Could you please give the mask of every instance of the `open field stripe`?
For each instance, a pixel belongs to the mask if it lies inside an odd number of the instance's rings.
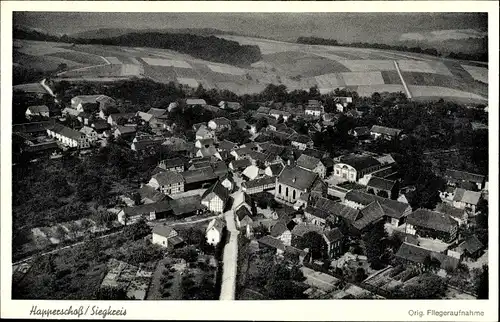
[[[407,94],[408,99],[411,99],[412,97],[412,96],[408,87],[405,81],[399,68],[398,62],[395,59],[394,63],[396,70],[401,80],[403,86]]]

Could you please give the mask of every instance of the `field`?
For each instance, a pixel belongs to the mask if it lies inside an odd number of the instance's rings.
[[[439,98],[484,102],[488,95],[488,72],[487,65],[417,54],[365,48],[354,48],[330,46],[315,46],[248,37],[222,35],[220,37],[246,44],[259,46],[262,53],[262,60],[244,68],[225,64],[210,62],[166,49],[121,47],[97,45],[75,45],[71,44],[15,40],[14,45],[14,63],[19,66],[49,71],[57,69],[62,63],[66,64],[68,71],[59,76],[68,80],[85,80],[108,81],[129,77],[145,77],[161,83],[175,82],[191,87],[196,87],[200,84],[207,88],[227,89],[240,95],[262,91],[268,84],[284,84],[288,90],[306,89],[316,85],[323,94],[340,87],[358,90],[361,96],[371,95],[374,91],[403,91],[402,82],[396,70],[396,62],[414,99]]]

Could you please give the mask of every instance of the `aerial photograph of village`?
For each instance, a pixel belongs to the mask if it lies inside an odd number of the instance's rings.
[[[488,267],[488,13],[292,13],[52,12],[18,11],[13,13],[12,86],[12,299],[45,300],[267,300],[322,299],[488,299]]]

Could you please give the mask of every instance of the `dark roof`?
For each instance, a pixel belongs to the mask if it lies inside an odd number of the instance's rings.
[[[283,170],[284,166],[280,163],[276,163],[268,166],[270,169],[272,173],[272,175],[279,175],[282,170]]]
[[[190,196],[171,200],[170,203],[171,203],[172,211],[176,216],[180,216],[186,214],[188,214],[201,209],[205,207],[201,204],[201,196],[197,195],[193,195],[195,196]]]
[[[262,106],[260,106],[257,110],[257,111],[255,112],[260,113],[268,114],[270,110],[270,108]]]
[[[209,222],[209,224],[207,228],[207,231],[211,229],[211,228],[215,228],[217,231],[222,232],[222,231],[225,227],[226,226],[225,221],[218,217]]]
[[[326,238],[327,238],[329,242],[333,242],[336,241],[341,240],[344,236],[338,227],[328,231],[324,234]]]
[[[218,126],[223,126],[230,125],[231,123],[231,121],[224,117],[220,117],[212,120]]]
[[[217,181],[217,182],[204,192],[202,196],[202,199],[208,198],[214,195],[218,196],[224,203],[228,200],[230,195],[228,190],[222,185],[220,181]]]
[[[319,159],[321,159],[324,157],[325,153],[316,149],[312,148],[307,148],[301,153],[304,155],[305,155]]]
[[[408,204],[374,195],[362,191],[356,190],[352,190],[347,192],[344,198],[347,200],[363,205],[368,205],[374,201],[378,201],[387,216],[398,219],[401,218],[409,206]]]
[[[180,166],[184,167],[184,159],[177,157],[178,158],[173,158],[165,159],[160,161],[160,167],[164,167],[166,169],[177,167],[181,167]]]
[[[286,220],[281,220],[276,223],[276,224],[272,226],[270,233],[272,237],[278,237],[282,235],[285,231],[289,230],[287,226]]]
[[[251,217],[251,214],[247,207],[240,207],[235,213],[238,218],[240,221],[244,219],[246,216]]]
[[[256,161],[261,161],[263,162],[267,160],[268,156],[268,155],[265,154],[257,151],[253,151],[253,150],[249,152],[248,151],[248,156],[252,159]]]
[[[252,164],[250,160],[246,159],[243,159],[239,160],[235,160],[231,161],[230,166],[231,164],[234,169],[240,169],[245,168]]]
[[[365,169],[373,167],[381,164],[378,160],[370,156],[349,155],[349,156],[342,157],[339,159],[339,163],[344,163],[351,166],[357,170],[357,171],[361,171]]]
[[[233,142],[227,140],[223,140],[218,144],[218,148],[225,150],[232,150],[236,148],[237,146],[237,144]]]
[[[370,135],[370,129],[368,127],[364,126],[362,127],[356,127],[352,130],[354,134],[355,132],[357,136],[363,136]]]
[[[329,214],[328,212],[321,208],[314,207],[312,206],[308,206],[304,211],[309,214],[315,217],[324,219],[328,218]]]
[[[427,257],[437,259],[441,263],[440,267],[444,269],[450,267],[454,269],[458,266],[460,260],[457,258],[451,257],[441,253],[434,252],[430,250],[405,242],[404,242],[398,250],[395,256],[412,262],[417,263],[424,264]]]
[[[94,129],[99,130],[105,130],[109,128],[111,126],[106,121],[102,120],[94,120],[91,125]]]
[[[394,186],[396,183],[396,181],[389,180],[377,177],[371,177],[367,185],[368,187],[372,187],[377,189],[386,190],[392,190]]]
[[[249,124],[243,119],[237,119],[239,120],[234,120],[234,122],[238,128],[242,129],[246,129],[246,128]]]
[[[115,122],[120,118],[128,119],[132,119],[137,114],[133,113],[113,113],[115,114],[110,114],[109,117]]]
[[[274,184],[276,179],[276,177],[266,177],[268,176],[260,178],[253,180],[247,181],[242,183],[242,187],[249,189],[266,185]]]
[[[134,142],[132,144],[136,151],[140,151],[150,147],[160,146],[162,144],[163,140],[140,140],[142,141]]]
[[[28,109],[33,113],[49,113],[49,108],[45,105],[38,105],[36,106],[29,106]]]
[[[147,112],[147,114],[150,114],[157,117],[160,116],[164,115],[167,111],[166,109],[152,108],[150,108]]]
[[[218,177],[216,176],[211,167],[206,167],[206,168],[191,170],[185,171],[181,174],[184,178],[186,184],[205,181],[213,180],[214,179]]]
[[[116,130],[120,132],[122,134],[129,134],[137,132],[135,126],[124,126],[118,125]]]
[[[285,246],[281,240],[274,238],[268,235],[264,236],[258,240],[258,243],[276,249],[285,250]]]
[[[292,229],[292,235],[298,236],[301,237],[305,235],[306,233],[313,232],[319,233],[320,235],[323,234],[323,230],[324,229],[319,226],[311,224],[307,224],[301,223],[297,225]]]
[[[462,243],[457,247],[461,249],[468,252],[469,254],[473,254],[478,251],[484,248],[484,246],[475,235],[472,235],[472,236],[468,238]]]
[[[166,212],[171,210],[171,207],[170,200],[166,200],[160,202],[148,204],[141,205],[133,207],[128,207],[123,209],[123,210],[127,216],[128,215],[132,217],[134,216],[141,215],[149,215],[151,212],[162,213]]]
[[[51,141],[49,142],[44,142],[36,144],[30,145],[28,145],[24,147],[24,151],[29,152],[38,152],[46,150],[58,149],[59,147],[56,141]]]
[[[17,124],[13,124],[12,127],[12,132],[28,133],[43,132],[50,128],[55,124],[55,120],[47,120],[49,121],[36,122]]]
[[[295,135],[291,138],[291,141],[295,142],[304,143],[308,143],[312,141],[312,140],[309,136],[305,135],[297,135],[299,134]]]
[[[64,126],[60,124],[56,123],[52,128],[52,131],[66,137],[77,140],[82,138],[86,136],[82,133],[71,128]]]
[[[152,201],[153,203],[158,202],[165,200],[167,196],[160,192],[156,190],[152,187],[148,185],[143,185],[138,191],[138,192],[141,197],[141,199],[147,199]]]
[[[330,168],[333,167],[334,163],[333,159],[328,157],[324,158],[322,158],[321,161],[324,165],[326,168]]]
[[[214,172],[217,176],[222,176],[227,174],[229,170],[225,162],[223,161],[220,161],[216,162],[211,164],[211,165]]]
[[[278,178],[278,182],[289,186],[297,189],[303,191],[310,189],[315,180],[318,175],[317,174],[303,169],[298,167],[290,167],[286,166],[280,174]]]
[[[370,204],[361,210],[360,210],[359,214],[356,219],[353,223],[353,226],[359,230],[363,230],[371,224],[376,222],[384,217],[385,213],[380,204],[376,200]]]
[[[398,129],[381,126],[377,125],[373,125],[370,131],[371,132],[378,133],[391,136],[398,136],[401,132],[403,130]]]
[[[456,221],[449,215],[421,208],[408,215],[407,222],[415,226],[431,229],[438,231],[445,232],[450,232],[453,227],[458,225],[457,221]]]
[[[160,225],[155,225],[152,230],[152,233],[155,234],[165,237],[169,237],[172,232],[175,231],[174,229],[168,226]]]
[[[302,168],[309,170],[313,171],[318,164],[319,163],[321,163],[320,159],[307,155],[303,154],[297,159],[296,165]]]
[[[180,173],[173,171],[171,171],[167,170],[169,171],[159,172],[151,177],[157,180],[159,185],[163,186],[165,185],[176,184],[184,182],[184,178]]]
[[[446,178],[449,179],[459,181],[457,180],[464,181],[469,181],[482,184],[485,180],[485,176],[478,174],[470,173],[463,171],[448,169],[447,168],[445,175]]]

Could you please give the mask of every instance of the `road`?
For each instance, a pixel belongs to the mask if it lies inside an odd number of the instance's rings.
[[[400,78],[402,84],[405,90],[408,99],[411,99],[412,97],[411,93],[404,79],[400,70],[399,65],[397,61],[394,61],[394,64],[397,72]]]
[[[306,267],[301,267],[301,270],[306,278],[306,284],[316,287],[327,292],[332,290],[335,288],[335,284],[340,281],[336,278],[325,273],[318,272]]]
[[[231,210],[224,214],[229,237],[229,242],[224,246],[223,261],[223,272],[221,289],[220,300],[235,300],[236,279],[237,269],[238,243],[238,235],[239,233],[236,227],[234,212]]]

